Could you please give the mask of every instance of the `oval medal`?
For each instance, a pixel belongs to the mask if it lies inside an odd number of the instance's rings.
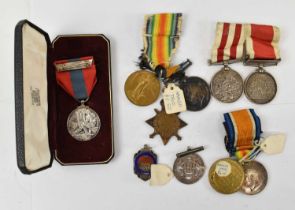
[[[203,109],[209,104],[211,95],[210,92],[210,88],[206,81],[202,79],[199,77],[187,77],[180,83],[180,87],[183,91],[186,102],[187,109],[191,111],[199,111]]]
[[[216,73],[213,77],[210,84],[211,88],[212,94],[216,99],[224,103],[230,103],[234,102],[240,98],[243,92],[243,80],[239,73],[233,70],[228,67],[226,67]]]
[[[149,180],[151,177],[151,165],[153,164],[157,164],[157,156],[151,149],[151,148],[146,145],[144,145],[144,148],[143,148],[137,152],[134,156],[134,173],[141,179],[145,181]]]
[[[245,93],[248,99],[253,102],[259,104],[264,104],[268,103],[273,100],[276,94],[277,90],[277,85],[275,80],[272,75],[264,71],[263,72],[259,71],[257,71],[249,75],[245,82],[244,89],[245,89]]]
[[[245,162],[243,165],[244,170],[245,174],[245,179],[241,188],[241,191],[246,194],[251,195],[257,194],[263,190],[267,184],[268,176],[267,172],[264,166],[260,163],[256,161],[252,161],[248,162]]]
[[[126,80],[124,90],[125,88],[125,93],[128,99],[134,104],[140,106],[146,106],[151,104],[157,100],[159,96],[160,92],[160,83],[159,79],[155,76],[155,74],[149,71],[144,70],[140,70],[131,74]]]

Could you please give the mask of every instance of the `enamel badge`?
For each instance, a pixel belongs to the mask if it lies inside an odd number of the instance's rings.
[[[151,149],[148,145],[143,145],[145,146],[134,155],[134,173],[141,179],[145,181],[149,180],[151,177],[151,165],[153,164],[157,164],[157,156]]]

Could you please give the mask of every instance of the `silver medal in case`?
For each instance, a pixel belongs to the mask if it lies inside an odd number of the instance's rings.
[[[79,141],[88,141],[92,139],[97,135],[99,131],[101,126],[101,122],[99,117],[97,113],[92,109],[86,105],[82,104],[70,113],[70,114],[67,121],[67,128],[70,135],[75,139]]]

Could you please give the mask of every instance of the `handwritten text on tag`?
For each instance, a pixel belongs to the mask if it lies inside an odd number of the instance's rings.
[[[165,108],[167,114],[171,114],[181,112],[186,111],[186,105],[184,96],[183,92],[179,87],[174,84],[170,83],[164,91],[163,96]]]

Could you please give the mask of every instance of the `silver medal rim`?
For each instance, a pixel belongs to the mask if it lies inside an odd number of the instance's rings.
[[[81,105],[79,106],[70,113],[67,119],[67,128],[68,132],[75,140],[83,142],[85,141],[89,141],[96,137],[100,130],[101,126],[101,121],[99,116],[93,109],[88,106],[84,105]],[[78,138],[72,135],[72,134],[69,129],[69,124],[70,120],[73,115],[77,110],[84,108],[88,109],[93,113],[96,115],[96,119],[98,120],[99,126],[99,127],[96,133],[88,139],[87,140]]]
[[[247,162],[242,165],[244,171],[245,177],[244,181],[241,187],[240,191],[244,193],[244,194],[251,195],[255,195],[259,193],[264,190],[267,184],[268,180],[268,174],[266,169],[263,164],[259,163],[261,162],[255,161],[254,160],[247,163]],[[244,183],[246,179],[247,173],[246,174],[247,167],[246,169],[247,165],[249,168],[249,165],[253,167],[251,168],[259,168],[259,170],[263,176],[262,184],[258,190],[254,191],[250,191],[250,193],[247,192],[248,187],[244,185]]]
[[[216,73],[214,75],[211,80],[210,85],[210,89],[212,94],[214,98],[223,103],[232,103],[236,101],[241,98],[242,95],[244,91],[243,79],[241,75],[236,71],[232,69],[226,70],[222,69],[220,70]],[[235,98],[232,100],[228,101],[222,100],[216,96],[214,90],[213,91],[213,86],[214,80],[218,74],[222,73],[223,71],[227,71],[227,73],[236,73],[234,74],[238,75],[242,88],[242,90],[240,92],[239,96]]]
[[[176,158],[176,160],[174,162],[173,169],[173,173],[177,180],[184,184],[193,184],[197,182],[204,176],[206,168],[203,160],[198,154],[191,154],[181,157]],[[197,177],[191,181],[188,180],[181,176],[180,177],[177,170],[176,170],[178,162],[179,164],[180,159],[187,157],[188,156],[195,156],[199,161],[200,159],[201,163],[203,170],[202,169],[202,174],[198,176],[194,176]]]
[[[246,79],[244,83],[244,92],[247,98],[252,102],[256,104],[266,104],[271,102],[275,97],[277,93],[277,84],[275,79],[270,73],[263,71],[265,72],[256,72],[258,71],[251,73]],[[275,86],[274,87],[275,91],[274,95],[270,98],[266,100],[264,101],[266,102],[259,102],[256,100],[252,98],[251,97],[248,93],[247,90],[248,90],[247,86],[248,88],[248,83],[249,79],[255,75],[256,74],[264,74],[268,76],[269,76],[270,79],[274,81]]]

